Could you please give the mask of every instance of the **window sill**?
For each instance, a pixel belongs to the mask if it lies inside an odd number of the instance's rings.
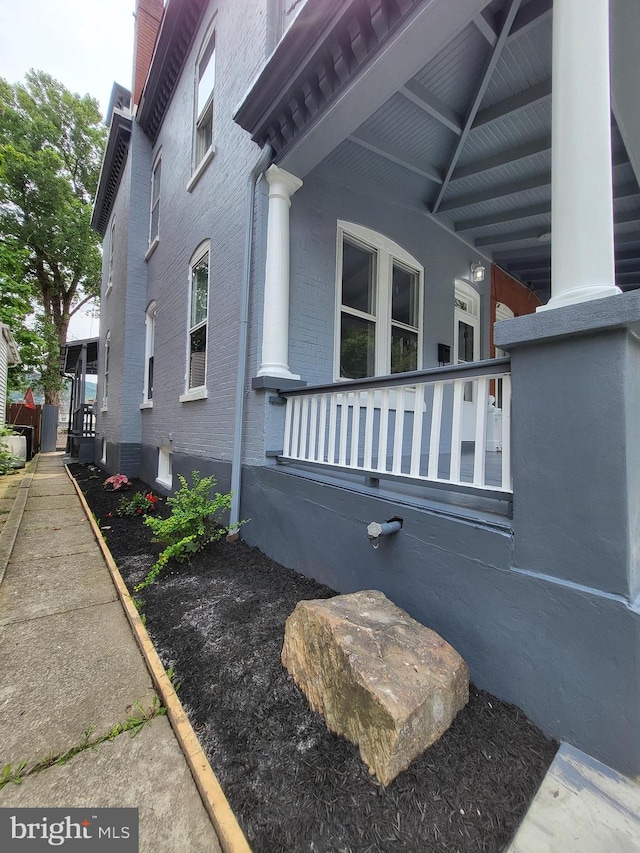
[[[208,391],[206,387],[202,386],[197,388],[191,389],[179,397],[179,402],[184,403],[198,400],[207,399],[208,395]]]
[[[100,413],[102,414],[107,413],[108,409],[107,406],[102,406],[100,409]]]
[[[151,400],[144,400],[140,405],[140,409],[142,410],[149,409],[153,408],[153,401]]]
[[[200,162],[195,169],[187,184],[186,188],[188,192],[191,192],[200,179],[206,168],[213,158],[215,153],[215,149],[212,145],[204,155]]]
[[[156,235],[150,245],[145,255],[145,261],[148,261],[154,252],[157,247],[159,243],[160,239],[158,235]]]
[[[156,479],[156,483],[168,489],[172,489],[172,478],[170,481],[161,479],[162,478],[157,477]]]

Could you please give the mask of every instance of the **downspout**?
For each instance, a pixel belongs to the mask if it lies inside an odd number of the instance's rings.
[[[240,518],[242,448],[242,438],[244,422],[244,391],[246,379],[246,366],[248,343],[248,325],[254,210],[257,181],[269,164],[273,154],[271,146],[267,141],[262,149],[260,156],[247,178],[246,193],[246,213],[244,259],[241,299],[240,332],[237,367],[231,482],[232,498],[229,527],[231,532],[227,538],[230,541],[235,541],[240,537],[236,529]]]

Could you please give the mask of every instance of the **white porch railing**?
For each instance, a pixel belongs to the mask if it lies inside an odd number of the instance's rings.
[[[510,409],[511,403],[510,360],[505,358],[462,365],[302,388],[280,393],[287,400],[282,460],[359,472],[373,478],[390,477],[458,490],[509,498],[512,493],[510,441]],[[500,410],[495,405],[496,396],[502,401]]]

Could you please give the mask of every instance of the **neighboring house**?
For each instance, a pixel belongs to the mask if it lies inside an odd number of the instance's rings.
[[[20,363],[20,358],[16,342],[9,327],[0,322],[0,427],[4,426],[6,422],[7,388],[8,386],[8,367],[16,365]]]
[[[109,471],[135,475],[168,493],[178,473],[216,473],[221,488],[235,491],[231,522],[250,517],[241,536],[279,561],[344,591],[376,587],[452,643],[468,661],[474,682],[519,706],[542,727],[623,770],[640,773],[640,527],[639,376],[640,274],[640,140],[634,46],[640,37],[640,17],[634,0],[611,0],[611,99],[607,0],[546,0],[318,0],[287,4],[275,0],[137,0],[133,94],[117,86],[107,119],[110,131],[92,224],[104,237],[96,458]],[[403,531],[370,547],[367,524],[401,516]]]

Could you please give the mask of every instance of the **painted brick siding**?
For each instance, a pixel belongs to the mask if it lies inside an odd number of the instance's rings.
[[[176,455],[230,460],[232,451],[239,316],[245,230],[245,194],[247,177],[260,152],[246,133],[233,122],[232,114],[266,58],[267,0],[245,0],[242,4],[227,2],[209,6],[189,52],[152,154],[162,153],[162,178],[158,246],[147,262],[148,280],[146,298],[157,300],[154,364],[154,406],[143,411],[142,443],[147,449],[169,444]],[[189,280],[189,260],[203,240],[211,240],[207,375],[208,399],[179,403],[179,396],[184,393],[187,354]],[[215,14],[216,34],[216,72],[213,138],[215,155],[189,193],[186,188],[192,174],[195,78],[195,65],[205,34]]]
[[[103,286],[101,300],[97,433],[99,438],[106,437],[109,446],[121,443],[139,445],[141,438],[141,404],[144,362],[144,313],[146,305],[146,266],[143,259],[147,244],[150,195],[150,144],[138,126],[133,124],[127,161],[103,245]],[[106,333],[110,334],[110,371],[107,411],[102,410]],[[116,225],[114,237],[113,286],[107,296],[106,290],[110,249],[111,225],[114,216]],[[127,474],[136,474],[136,469],[132,454],[127,453]],[[107,467],[123,464],[113,452],[107,459]]]

